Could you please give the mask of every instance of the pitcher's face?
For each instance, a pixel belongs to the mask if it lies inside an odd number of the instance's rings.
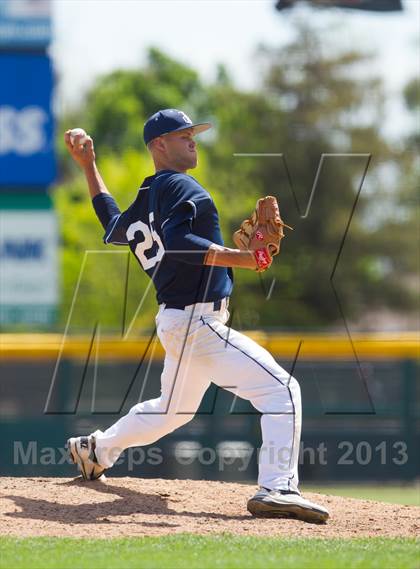
[[[198,162],[196,143],[193,138],[194,134],[192,129],[184,129],[184,130],[173,132],[160,137],[162,151],[165,155],[166,161],[170,168],[179,171],[184,171],[195,168]]]

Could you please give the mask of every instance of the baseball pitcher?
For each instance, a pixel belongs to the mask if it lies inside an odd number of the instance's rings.
[[[227,327],[229,298],[233,285],[232,267],[265,272],[270,266],[274,255],[279,252],[284,227],[275,198],[269,196],[258,201],[255,211],[234,235],[235,249],[224,247],[217,210],[210,194],[187,171],[196,167],[198,158],[194,136],[210,128],[210,123],[194,124],[186,114],[175,109],[165,109],[153,114],[144,125],[144,141],[153,158],[156,172],[144,180],[132,205],[122,213],[107,189],[96,166],[93,140],[80,129],[65,132],[65,142],[71,155],[84,171],[95,211],[105,231],[104,243],[118,245],[128,245],[141,267],[153,281],[159,308],[156,318],[157,333],[166,353],[162,375],[160,397],[137,404],[128,413],[104,431],[98,430],[87,436],[70,438],[67,443],[70,454],[85,479],[97,479],[114,464],[126,448],[151,444],[191,420],[211,382],[249,401],[261,414],[262,445],[259,455],[259,490],[248,502],[248,510],[254,516],[295,518],[309,522],[324,523],[330,515],[326,509],[303,498],[298,490],[298,461],[301,427],[301,397],[298,382],[273,359],[272,355],[248,337]]]

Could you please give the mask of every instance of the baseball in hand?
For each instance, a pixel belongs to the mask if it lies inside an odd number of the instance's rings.
[[[74,146],[75,137],[77,136],[81,136],[80,140],[79,138],[79,143],[80,145],[84,145],[87,141],[88,137],[87,133],[81,128],[75,128],[70,131],[70,140],[72,145]]]

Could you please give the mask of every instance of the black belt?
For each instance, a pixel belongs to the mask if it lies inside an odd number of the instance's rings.
[[[173,309],[184,310],[188,305],[184,305],[182,306],[168,303],[167,305],[165,302],[165,309]],[[221,309],[222,305],[222,299],[220,299],[213,302],[213,309],[214,311],[218,311]]]

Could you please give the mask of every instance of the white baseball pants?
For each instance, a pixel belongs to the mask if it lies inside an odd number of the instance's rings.
[[[128,413],[104,432],[96,431],[96,453],[99,464],[107,468],[113,465],[122,451],[127,448],[151,444],[191,420],[196,412],[205,393],[211,382],[249,401],[261,413],[262,445],[259,454],[259,484],[269,489],[298,490],[298,461],[301,427],[301,397],[298,382],[274,360],[270,353],[249,338],[225,325],[230,315],[223,300],[221,311],[214,311],[213,303],[200,303],[187,307],[183,310],[160,308],[156,318],[158,336],[166,352],[161,381],[161,397],[136,404]]]

